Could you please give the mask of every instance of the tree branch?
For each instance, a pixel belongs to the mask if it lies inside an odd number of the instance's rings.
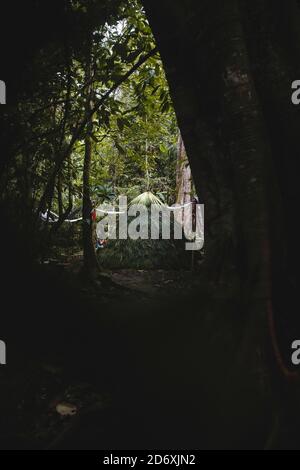
[[[144,64],[147,60],[158,52],[158,48],[156,47],[150,51],[139,59],[120,79],[116,81],[112,87],[98,100],[92,110],[88,113],[74,132],[70,142],[65,151],[61,154],[57,160],[54,168],[46,186],[44,193],[40,201],[37,212],[37,216],[42,209],[45,204],[47,200],[49,191],[52,187],[57,175],[60,170],[61,166],[64,161],[71,153],[74,145],[79,138],[84,129],[86,125],[92,117],[99,109],[102,105],[116,89],[130,77],[140,66]]]

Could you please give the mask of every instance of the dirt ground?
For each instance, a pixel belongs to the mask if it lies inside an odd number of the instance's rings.
[[[292,421],[284,408],[285,394],[277,395],[273,393],[268,374],[263,368],[255,349],[245,347],[243,316],[228,286],[215,290],[201,281],[201,274],[188,271],[151,271],[119,270],[107,273],[91,284],[80,277],[81,259],[71,262],[51,262],[39,267],[30,279],[30,283],[19,283],[18,298],[10,298],[11,314],[10,323],[6,331],[9,367],[0,368],[0,449],[11,449],[243,449],[264,448],[270,441],[272,446],[296,445],[297,434],[284,424]]]

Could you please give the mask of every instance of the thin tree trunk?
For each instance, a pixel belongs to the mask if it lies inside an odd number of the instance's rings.
[[[95,226],[94,228],[95,223],[92,217],[92,211],[93,207],[90,194],[90,174],[92,155],[92,140],[91,136],[93,129],[91,110],[93,109],[93,95],[92,72],[92,64],[91,49],[90,52],[86,68],[85,81],[89,84],[87,88],[86,103],[86,116],[89,118],[88,121],[85,139],[85,149],[83,175],[83,207],[82,211],[83,225],[83,242],[84,264],[84,270],[87,276],[93,278],[97,272],[99,268],[98,262],[95,250],[94,238]]]
[[[176,174],[176,203],[182,205],[191,201],[192,189],[192,178],[190,166],[185,150],[183,140],[181,134],[179,134],[177,147],[178,149],[177,163]]]
[[[183,140],[181,134],[179,133],[178,141],[177,146],[177,154],[176,177],[176,203],[182,206],[187,203],[191,202],[192,190],[193,183],[192,182],[192,178],[190,166],[185,150]],[[174,212],[174,217],[175,221],[181,225],[186,224],[185,226],[188,226],[188,221],[184,220],[189,216],[188,210],[180,210]]]
[[[57,194],[58,210],[58,214],[60,219],[63,215],[63,211],[64,211],[63,207],[62,190],[62,178],[61,174],[59,174],[57,184]]]

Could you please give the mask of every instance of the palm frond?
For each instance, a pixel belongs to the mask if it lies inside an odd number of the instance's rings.
[[[144,205],[148,207],[153,204],[156,205],[163,205],[163,202],[156,196],[151,192],[149,191],[147,191],[141,194],[136,197],[131,201],[130,206],[134,204],[139,205]]]

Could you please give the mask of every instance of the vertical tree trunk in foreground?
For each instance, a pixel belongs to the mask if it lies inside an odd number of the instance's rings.
[[[276,245],[282,233],[278,220],[282,220],[280,212],[281,203],[279,193],[274,188],[278,187],[279,180],[268,123],[263,112],[264,99],[259,94],[261,89],[256,86],[256,75],[253,57],[249,55],[246,25],[247,15],[244,15],[245,3],[241,0],[205,0],[196,3],[191,0],[184,2],[166,0],[159,2],[144,0],[144,5],[162,57],[179,125],[185,144],[197,192],[205,206],[206,242],[211,238],[206,232],[212,230],[216,220],[214,214],[215,204],[210,187],[218,182],[221,208],[226,206],[226,193],[230,192],[229,200],[233,209],[232,225],[238,263],[238,271],[241,282],[240,297],[240,310],[246,326],[243,350],[251,357],[251,365],[255,368],[255,351],[263,349],[267,343],[266,336],[268,317],[272,316],[272,283],[274,270],[278,270],[278,261]],[[254,30],[251,40],[259,42],[258,32]],[[206,243],[206,253],[210,251],[210,245]],[[246,6],[251,11],[252,3]]]
[[[95,223],[92,217],[92,211],[93,207],[90,195],[90,171],[92,155],[92,140],[91,135],[93,130],[92,117],[91,117],[87,125],[85,140],[84,169],[83,167],[83,207],[82,211],[83,225],[83,243],[84,265],[84,271],[87,276],[93,278],[96,274],[99,268],[98,262],[95,250],[93,235],[95,229],[94,225]],[[93,107],[93,96],[92,73],[92,63],[91,51],[90,49],[86,70],[85,81],[90,84],[87,86],[86,107],[86,114],[89,115]]]

